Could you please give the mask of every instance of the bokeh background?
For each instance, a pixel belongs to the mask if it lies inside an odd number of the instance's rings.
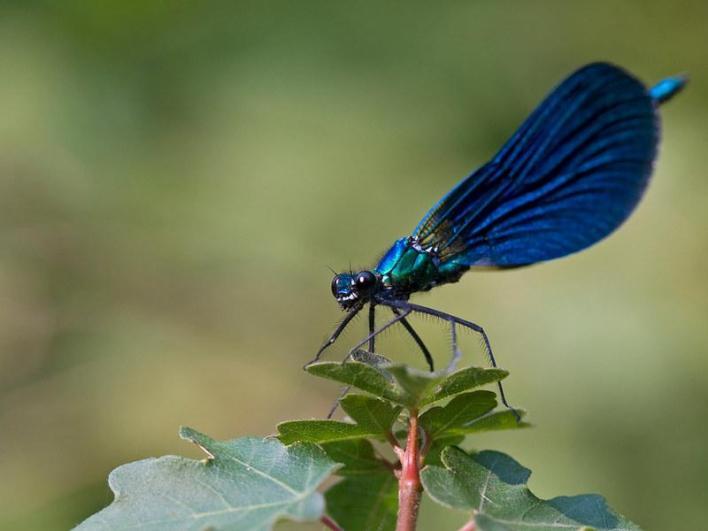
[[[513,373],[506,383],[511,402],[528,410],[533,430],[482,435],[467,445],[505,450],[534,471],[530,486],[542,497],[598,491],[623,513],[648,529],[703,529],[708,487],[708,133],[707,3],[703,2],[597,1],[506,1],[381,3],[180,1],[34,2],[5,0],[0,6],[0,514],[0,529],[67,529],[110,501],[105,479],[110,469],[129,461],[165,454],[200,455],[175,435],[183,423],[220,438],[271,433],[281,419],[323,417],[338,392],[335,385],[306,376],[300,369],[341,316],[329,293],[330,270],[370,266],[393,240],[409,232],[428,208],[459,179],[490,156],[553,85],[581,64],[599,59],[620,63],[648,82],[682,71],[691,73],[691,87],[662,110],[664,137],[653,183],[635,215],[612,237],[587,251],[563,260],[517,271],[469,273],[460,284],[440,288],[415,300],[474,320],[487,328],[501,365]],[[422,528],[451,529],[464,518],[425,505]],[[416,351],[402,332],[391,332],[381,347],[398,360]],[[443,360],[447,355],[447,331],[424,321],[420,331]],[[336,359],[364,330],[363,318],[330,355]],[[476,338],[467,337],[468,363],[484,363]]]

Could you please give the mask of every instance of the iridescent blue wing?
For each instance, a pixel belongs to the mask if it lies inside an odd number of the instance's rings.
[[[462,266],[513,267],[561,257],[588,247],[611,233],[628,217],[640,199],[649,179],[657,148],[659,129],[656,106],[681,88],[678,84],[672,89],[651,93],[635,78],[623,70],[610,64],[596,63],[581,68],[556,87],[491,161],[473,173],[454,188],[424,217],[411,235],[425,248],[436,248],[442,261]]]

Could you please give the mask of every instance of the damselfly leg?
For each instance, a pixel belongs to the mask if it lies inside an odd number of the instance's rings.
[[[419,313],[429,315],[451,323],[453,325],[457,324],[473,331],[481,335],[484,343],[486,353],[492,366],[497,369],[497,364],[493,354],[488,336],[482,327],[476,324],[453,315],[430,308],[404,301],[380,299],[377,303],[400,310],[404,316],[413,313]],[[497,382],[500,398],[503,405],[513,412],[518,421],[521,421],[520,417],[516,411],[507,401],[501,382]],[[456,332],[454,336],[453,352],[455,357],[454,349],[457,349]]]
[[[401,318],[401,323],[416,342],[425,357],[426,361],[429,366],[430,372],[434,372],[434,361],[427,347],[407,319]],[[400,315],[400,311],[396,308],[390,307],[390,308],[395,315]]]
[[[363,305],[351,309],[331,334],[330,336],[320,348],[313,359],[304,366],[306,367],[318,361],[325,350],[333,344],[352,320],[359,312],[362,309]]]
[[[398,313],[394,318],[390,320],[385,324],[372,332],[370,332],[368,336],[354,345],[350,350],[349,353],[345,359],[345,362],[350,359],[355,352],[372,339],[398,322],[402,320],[411,313],[411,310],[404,310]]]
[[[370,336],[368,348],[369,352],[375,352],[375,336],[372,334],[375,330],[375,302],[371,301],[369,305],[369,338]]]
[[[368,322],[369,330],[369,344],[368,346],[369,352],[375,352],[375,335],[373,334],[375,330],[375,303],[372,301],[369,306]],[[344,386],[341,390],[339,395],[325,418],[330,419],[334,414],[338,408],[340,400],[348,393],[352,386]]]

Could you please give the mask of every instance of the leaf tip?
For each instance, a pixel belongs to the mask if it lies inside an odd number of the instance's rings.
[[[201,435],[197,431],[189,427],[185,426],[180,426],[179,431],[179,437],[185,440],[192,441],[196,436]]]
[[[214,455],[207,447],[211,439],[205,435],[187,426],[182,426],[179,430],[179,436],[184,440],[191,442],[199,447],[207,456],[208,460],[214,460]]]
[[[304,370],[310,374],[319,375],[323,369],[335,366],[340,364],[339,363],[328,361],[319,361],[317,362],[309,363],[308,365],[304,366]]]

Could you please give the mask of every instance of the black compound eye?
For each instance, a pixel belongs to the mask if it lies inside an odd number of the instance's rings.
[[[356,287],[361,291],[367,291],[373,288],[376,284],[376,276],[372,273],[368,271],[363,271],[357,274],[355,279]]]
[[[331,285],[331,289],[333,296],[337,297],[338,293],[339,281],[339,275],[335,275],[332,280]]]

